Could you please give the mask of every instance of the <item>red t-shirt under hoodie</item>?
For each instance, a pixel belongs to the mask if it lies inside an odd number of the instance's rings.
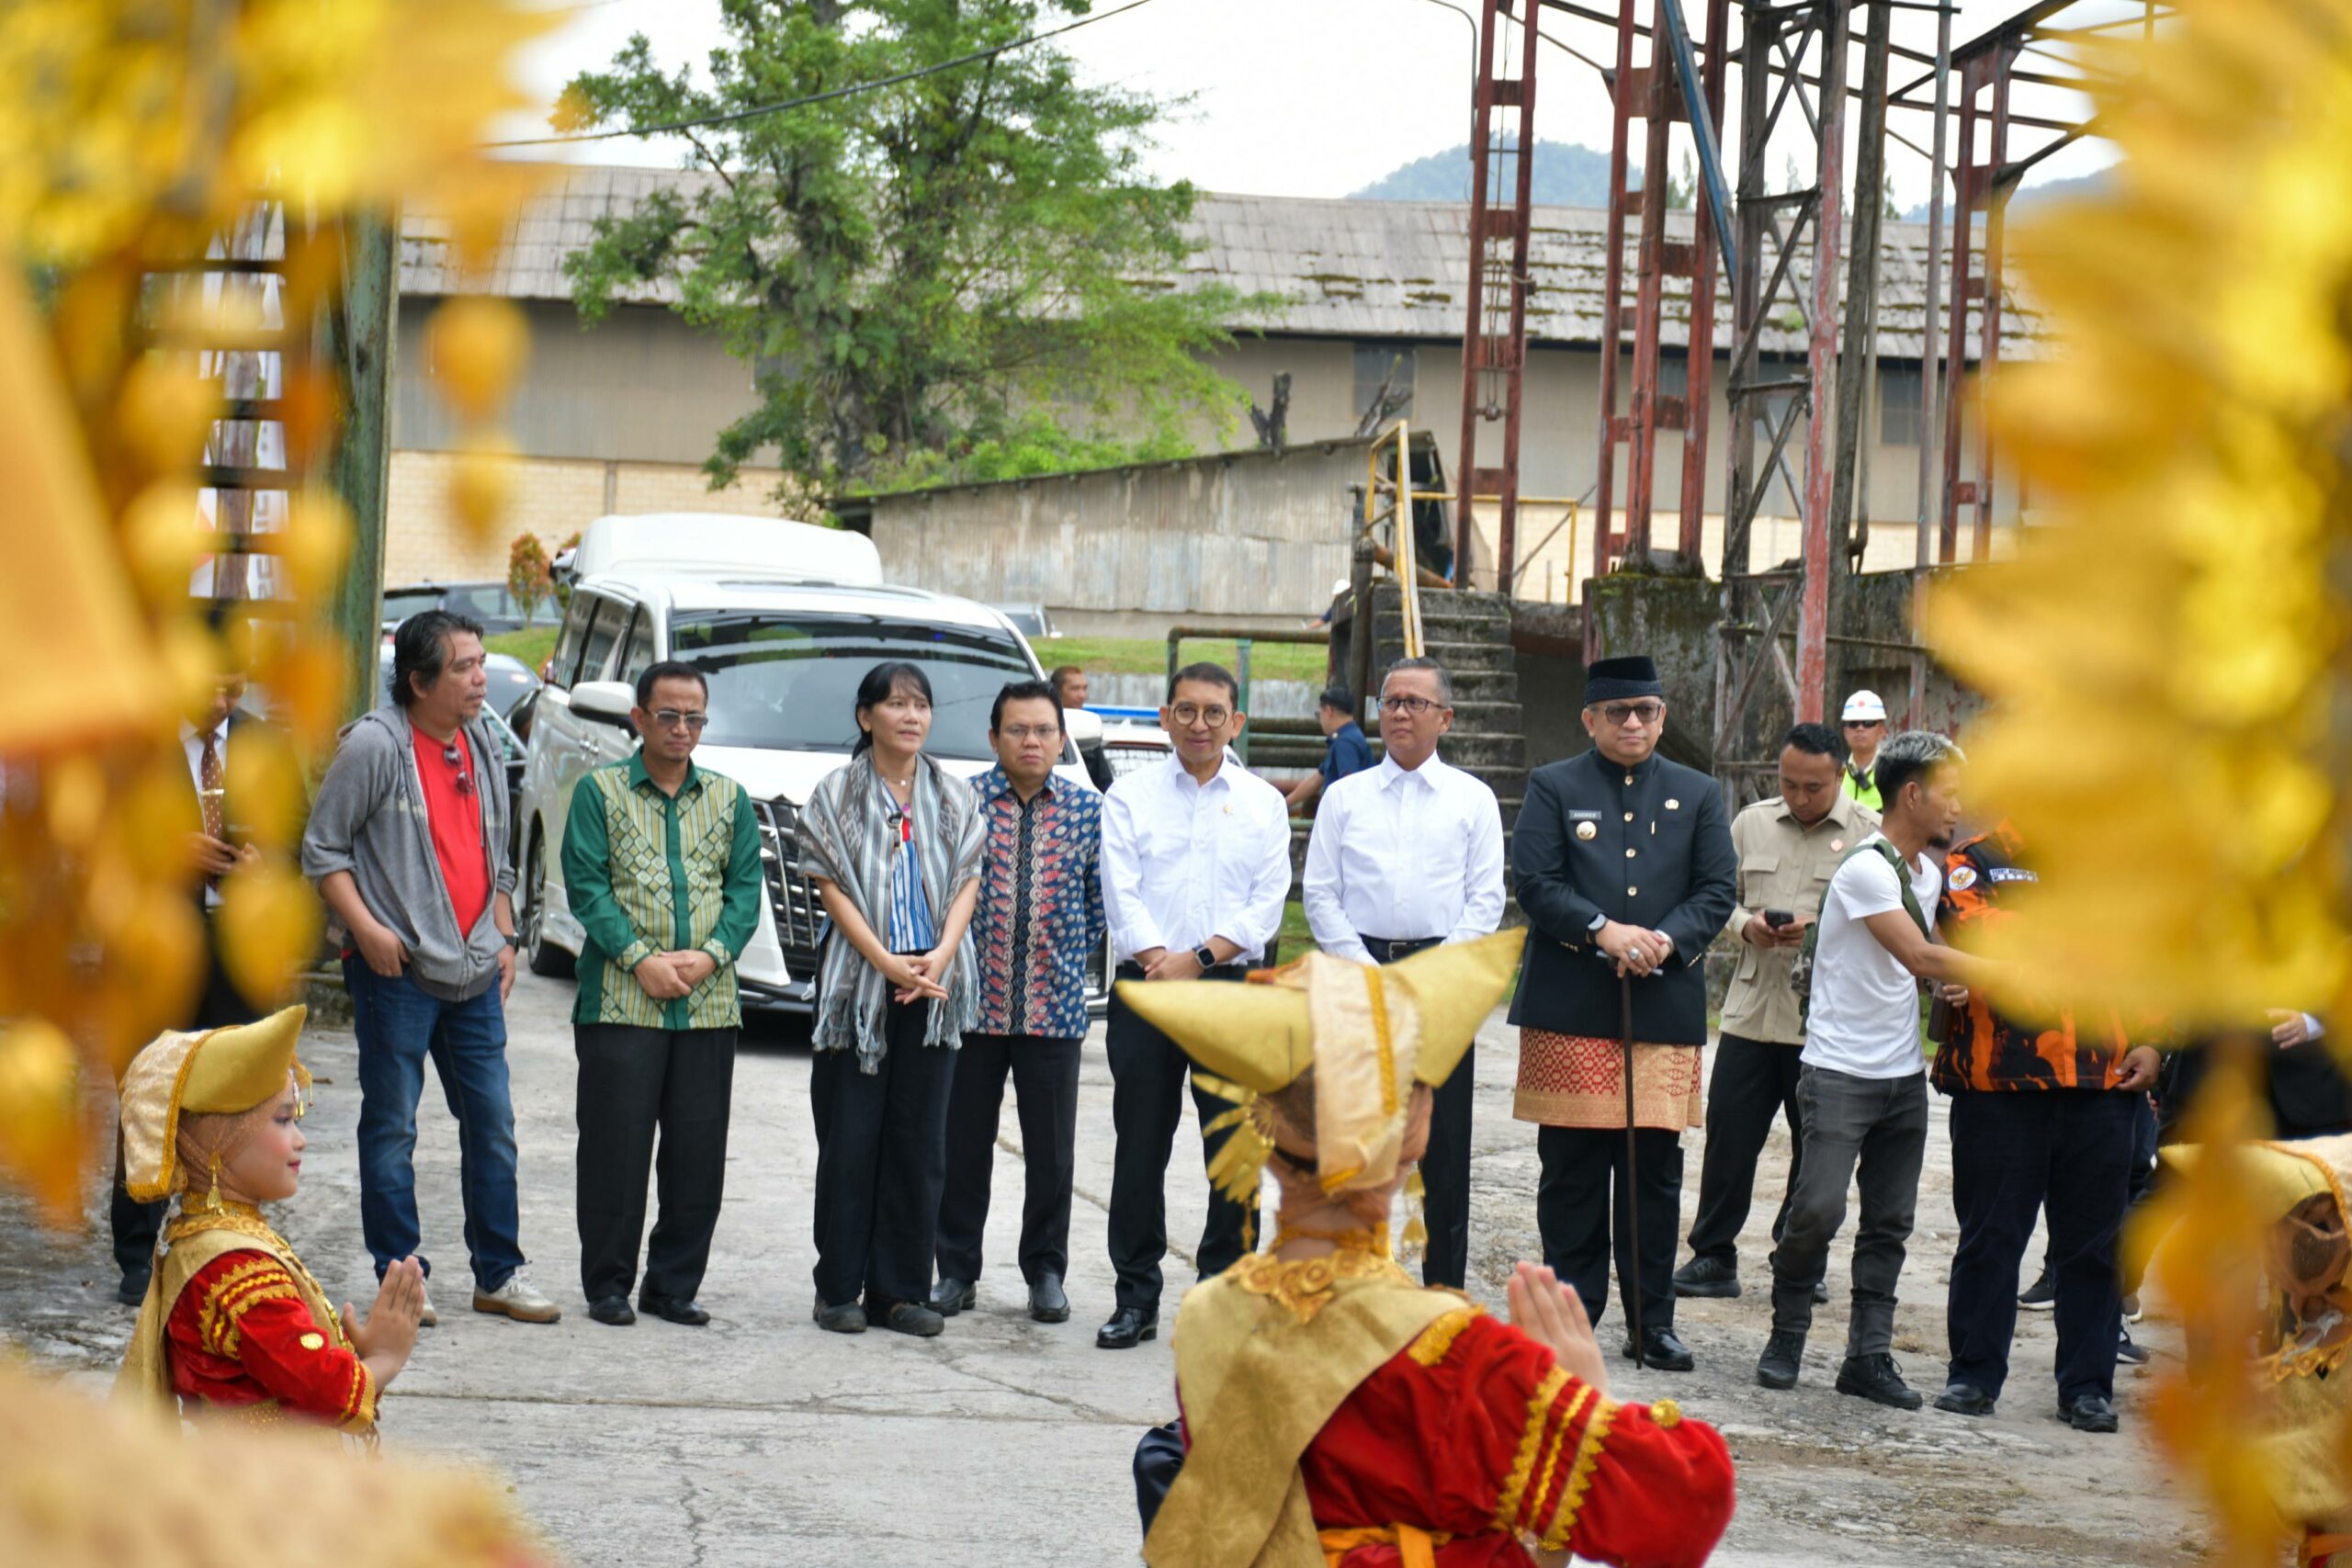
[[[462,728],[447,746],[412,726],[415,757],[427,808],[429,830],[461,939],[472,931],[491,898],[492,882],[485,848],[475,759]]]

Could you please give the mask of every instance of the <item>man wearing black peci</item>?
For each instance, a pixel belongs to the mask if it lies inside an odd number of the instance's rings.
[[[1640,1306],[1642,1360],[1660,1370],[1690,1371],[1693,1358],[1672,1331],[1675,1295],[1671,1280],[1681,1179],[1680,1129],[1699,1124],[1700,1060],[1707,1029],[1703,955],[1736,903],[1736,861],[1718,788],[1709,776],[1655,755],[1667,716],[1663,688],[1652,660],[1634,656],[1595,661],[1589,670],[1583,721],[1594,749],[1532,772],[1512,843],[1513,887],[1532,930],[1510,1020],[1521,1030],[1516,1117],[1540,1123],[1538,1216],[1546,1261],[1571,1285],[1596,1323],[1605,1310],[1613,1214],[1621,1300]],[[1630,1192],[1620,977],[1632,982],[1634,1142],[1639,1193]]]

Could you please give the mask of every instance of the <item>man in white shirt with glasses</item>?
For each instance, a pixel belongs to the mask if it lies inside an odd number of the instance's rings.
[[[1317,943],[1326,953],[1368,964],[1390,964],[1440,943],[1475,940],[1498,929],[1505,900],[1503,839],[1498,802],[1487,784],[1439,758],[1438,745],[1453,722],[1450,675],[1433,660],[1413,657],[1390,666],[1381,687],[1379,732],[1385,756],[1376,767],[1340,779],[1325,790],[1310,838],[1304,884],[1305,911]],[[1435,1093],[1428,1150],[1420,1165],[1429,1241],[1422,1263],[1425,1284],[1462,1289],[1465,1282],[1476,1044]]]
[[[1101,862],[1104,908],[1119,980],[1242,979],[1279,932],[1291,880],[1289,818],[1282,794],[1229,756],[1227,749],[1246,723],[1234,677],[1218,664],[1195,663],[1175,672],[1159,718],[1174,747],[1168,761],[1120,777],[1103,798]],[[1114,988],[1106,1026],[1106,1049],[1114,1078],[1114,1162],[1107,1240],[1116,1276],[1116,1311],[1097,1334],[1098,1348],[1121,1350],[1155,1337],[1167,1242],[1165,1181],[1190,1062],[1180,1047],[1125,1006]],[[1201,1278],[1212,1277],[1239,1259],[1251,1247],[1250,1213],[1214,1189],[1196,1259]],[[1232,1106],[1194,1077],[1191,1091],[1203,1126]],[[1204,1138],[1204,1168],[1231,1134],[1228,1130]]]

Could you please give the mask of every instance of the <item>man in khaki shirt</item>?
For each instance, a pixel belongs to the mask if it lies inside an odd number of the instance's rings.
[[[1805,1030],[1790,980],[1791,964],[1820,907],[1829,878],[1848,852],[1877,828],[1879,816],[1841,790],[1841,745],[1826,724],[1799,724],[1786,735],[1779,760],[1781,795],[1753,804],[1734,818],[1731,832],[1738,861],[1739,901],[1725,928],[1742,945],[1725,1000],[1705,1110],[1705,1140],[1697,1214],[1689,1237],[1693,1258],[1672,1276],[1678,1295],[1726,1298],[1739,1295],[1736,1241],[1749,1211],[1756,1168],[1776,1107],[1785,1112],[1793,1144],[1802,1144],[1795,1091]],[[1793,1152],[1789,1184],[1793,1189],[1798,1168]],[[1776,927],[1766,912],[1792,917]]]

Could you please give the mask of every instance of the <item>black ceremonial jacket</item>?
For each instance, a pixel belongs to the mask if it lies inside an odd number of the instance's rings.
[[[1704,1044],[1707,1033],[1704,956],[1736,903],[1736,860],[1718,786],[1706,773],[1656,757],[1629,770],[1611,763],[1597,749],[1532,772],[1512,839],[1511,866],[1515,895],[1532,927],[1510,1022],[1559,1032],[1616,1040],[1621,1029],[1620,988],[1614,964],[1592,947],[1594,916],[1663,931],[1676,949],[1664,969],[1633,981],[1634,1038],[1643,1043]]]

